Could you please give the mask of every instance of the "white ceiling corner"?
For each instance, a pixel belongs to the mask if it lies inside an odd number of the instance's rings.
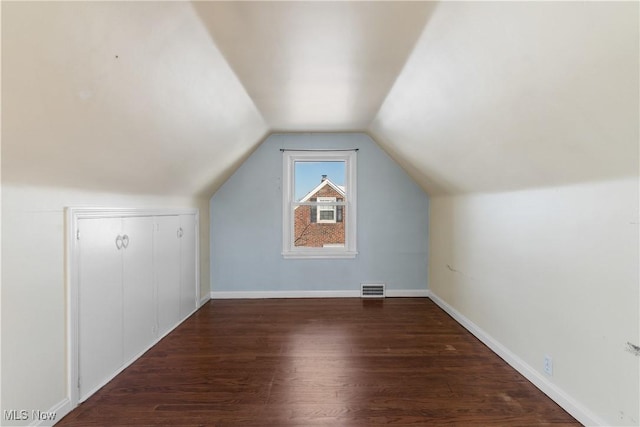
[[[430,12],[436,3],[429,2],[195,2],[194,6],[221,51],[272,129],[278,131],[321,131],[364,130],[375,116],[424,27]]]

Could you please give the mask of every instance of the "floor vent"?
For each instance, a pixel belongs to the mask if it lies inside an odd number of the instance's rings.
[[[361,298],[385,298],[385,284],[361,284]]]

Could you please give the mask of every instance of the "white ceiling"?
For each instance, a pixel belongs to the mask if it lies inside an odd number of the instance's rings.
[[[609,179],[638,174],[638,15],[639,3],[577,2],[194,2],[2,2],[2,179],[8,182],[142,193],[211,195],[270,131],[367,131],[431,194],[505,190]]]
[[[489,192],[605,180],[638,175],[639,111],[639,3],[579,2],[454,2],[439,4],[370,129],[379,141],[431,194],[458,192]]]
[[[188,2],[2,2],[2,181],[38,185],[87,188],[92,190],[139,193],[207,196],[214,192],[260,142],[268,130],[267,125]]]
[[[365,130],[374,117],[411,52],[426,23],[429,12],[436,3],[368,2],[198,2],[193,5],[217,45],[272,129],[288,131],[308,131]]]

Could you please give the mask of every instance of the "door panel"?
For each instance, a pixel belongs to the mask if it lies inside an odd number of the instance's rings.
[[[120,218],[102,218],[100,219],[82,219],[78,221],[79,238],[78,295],[78,354],[80,386],[79,397],[82,402],[98,386],[109,378],[123,363],[123,318],[122,287],[122,251],[116,247],[116,238],[120,233],[122,221]]]
[[[182,232],[182,236],[180,240],[181,278],[180,316],[180,318],[186,317],[194,311],[196,307],[196,267],[197,263],[196,256],[196,219],[194,215],[181,215],[180,218]]]
[[[129,361],[152,344],[156,335],[155,327],[156,323],[153,272],[153,217],[132,217],[123,219],[123,235],[125,247],[123,249],[123,281],[124,323],[124,361]]]
[[[157,217],[156,222],[157,226],[154,241],[155,270],[157,287],[157,299],[159,336],[163,335],[177,324],[181,320],[180,309],[181,290],[180,285],[180,241],[178,235],[178,230],[180,226],[180,219],[178,215]]]

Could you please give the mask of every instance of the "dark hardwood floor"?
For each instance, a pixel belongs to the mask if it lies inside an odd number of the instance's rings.
[[[387,425],[406,426],[469,425],[490,426],[581,425],[427,298],[394,298],[382,300],[341,299],[230,300],[211,301],[122,373],[59,422],[59,426],[122,426],[126,425],[217,426],[366,426]]]

